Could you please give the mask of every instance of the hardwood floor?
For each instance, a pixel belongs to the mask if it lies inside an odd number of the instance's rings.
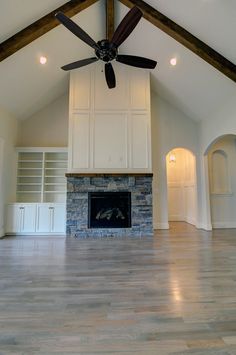
[[[205,232],[183,223],[173,223],[169,231],[157,231],[154,238],[142,239],[126,239],[76,240],[72,238],[40,237],[8,237],[0,241],[0,354],[126,354],[142,354],[149,355],[180,354],[211,355],[236,354],[236,230],[217,230],[213,232]]]

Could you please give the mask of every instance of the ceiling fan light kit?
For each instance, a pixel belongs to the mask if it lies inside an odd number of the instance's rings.
[[[75,35],[88,45],[93,48],[95,52],[95,56],[93,57],[76,61],[63,66],[62,69],[66,71],[82,67],[95,62],[101,59],[105,64],[105,77],[109,89],[116,87],[116,80],[113,67],[111,63],[113,60],[131,66],[146,69],[155,69],[157,62],[147,58],[129,55],[118,55],[118,47],[125,41],[137,25],[143,15],[141,11],[138,7],[133,7],[122,20],[113,34],[111,41],[106,39],[96,42],[81,28],[72,20],[61,12],[56,13],[55,18]]]

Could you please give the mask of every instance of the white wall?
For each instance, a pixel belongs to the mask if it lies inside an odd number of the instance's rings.
[[[19,130],[17,142],[18,146],[47,147],[64,147],[68,145],[68,125],[69,103],[68,94],[61,97],[35,114],[31,117],[19,123]]]
[[[153,181],[153,202],[154,228],[165,229],[169,227],[168,220],[168,206],[167,187],[166,164],[166,156],[169,151],[175,148],[180,147],[190,150],[196,157],[196,164],[198,164],[199,136],[199,129],[198,124],[192,120],[183,113],[158,96],[154,93],[152,93],[151,103],[152,111],[152,146],[153,168],[154,177]]]
[[[201,152],[204,154],[209,146],[218,138],[221,136],[229,134],[236,134],[236,91],[234,96],[229,99],[221,109],[215,112],[212,116],[201,122]]]
[[[199,179],[201,182],[201,188],[198,196],[200,203],[199,215],[199,219],[203,228],[207,229],[211,229],[211,223],[209,183],[208,172],[208,164],[207,157],[203,155],[206,154],[208,150],[212,143],[222,136],[230,134],[236,134],[236,103],[235,99],[236,95],[235,91],[235,95],[229,99],[221,109],[217,111],[205,120],[202,121],[200,127],[200,135],[201,139],[200,144],[200,174]]]
[[[15,184],[16,170],[16,158],[15,147],[17,136],[17,120],[4,110],[0,108],[0,128],[1,150],[0,154],[3,158],[2,160],[0,175],[1,173],[0,196],[0,236],[4,235],[4,206],[6,202],[15,201],[15,192],[16,188]]]

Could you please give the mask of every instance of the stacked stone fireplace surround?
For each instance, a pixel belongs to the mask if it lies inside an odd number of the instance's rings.
[[[93,237],[97,238],[102,237],[139,237],[152,236],[153,232],[152,219],[152,174],[119,174],[121,175],[104,174],[85,176],[77,174],[67,174],[67,235],[79,238],[86,238]],[[88,202],[88,192],[131,192],[131,228],[89,228],[88,217],[89,219]]]

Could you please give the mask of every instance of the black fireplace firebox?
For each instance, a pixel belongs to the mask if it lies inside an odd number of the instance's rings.
[[[131,228],[131,192],[88,192],[88,228]]]

